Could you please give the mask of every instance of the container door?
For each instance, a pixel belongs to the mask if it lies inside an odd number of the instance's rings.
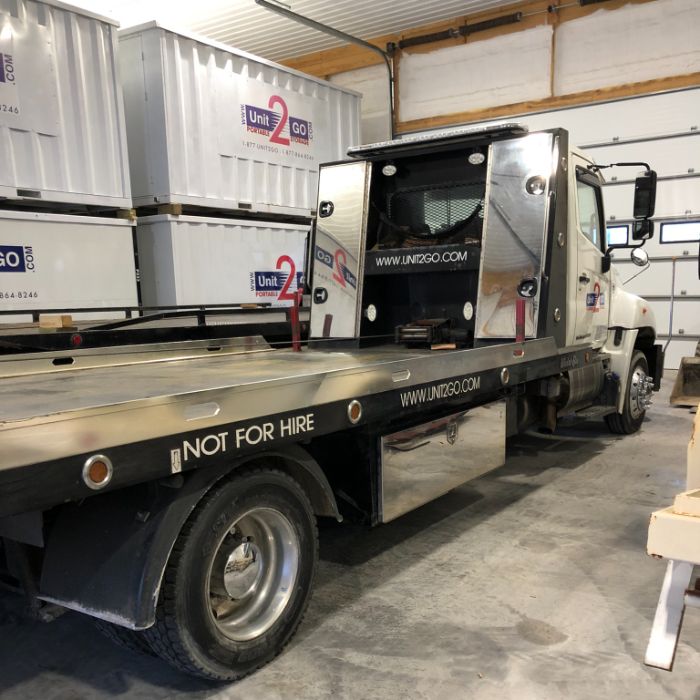
[[[311,284],[312,296],[310,338],[357,338],[359,334],[367,218],[368,193],[371,164],[365,161],[338,164],[321,168],[319,179],[319,197]]]
[[[575,343],[589,343],[596,347],[602,345],[607,337],[609,309],[609,273],[603,273],[602,268],[605,244],[604,240],[605,230],[600,182],[597,176],[588,169],[589,163],[574,155],[572,159],[575,166],[576,188],[576,240],[577,266],[568,284],[575,286],[576,310]]]
[[[513,339],[516,334],[515,314],[519,286],[529,280],[530,294],[526,301],[525,336],[529,338],[536,337],[542,272],[544,260],[550,181],[554,160],[554,139],[551,133],[537,133],[526,136],[497,142],[491,146],[486,195],[487,204],[482,245],[476,320],[476,339]]]

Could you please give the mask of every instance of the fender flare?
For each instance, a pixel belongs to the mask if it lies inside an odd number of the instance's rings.
[[[267,451],[238,461],[174,476],[161,481],[137,485],[64,506],[60,509],[47,540],[39,587],[39,598],[135,630],[146,629],[152,625],[164,570],[175,542],[185,522],[203,496],[220,479],[249,464],[275,458],[275,465],[298,480],[309,496],[315,513],[342,519],[330,484],[317,462],[301,447],[294,445],[283,449]]]

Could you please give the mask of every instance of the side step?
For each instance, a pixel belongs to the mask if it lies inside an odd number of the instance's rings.
[[[576,411],[575,415],[586,420],[605,416],[616,412],[616,407],[610,406],[595,405]]]

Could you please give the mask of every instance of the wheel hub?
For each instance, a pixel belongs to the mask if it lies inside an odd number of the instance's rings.
[[[210,611],[214,623],[222,634],[235,641],[247,641],[263,635],[281,617],[293,594],[300,565],[300,544],[296,530],[286,515],[274,508],[261,507],[250,510],[233,522],[220,542],[211,562],[208,575]]]
[[[653,389],[653,378],[648,376],[641,366],[637,366],[633,371],[632,377],[630,383],[630,410],[633,418],[639,418],[651,404],[651,396]]]
[[[241,544],[232,551],[225,564],[223,575],[224,586],[227,593],[233,600],[239,600],[253,593],[264,571],[264,564],[259,548],[254,543],[247,541]]]

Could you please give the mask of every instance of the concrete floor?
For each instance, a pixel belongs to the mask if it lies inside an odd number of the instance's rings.
[[[651,669],[641,664],[665,566],[644,553],[649,512],[668,503],[684,487],[685,455],[693,414],[667,405],[671,374],[639,435],[623,438],[611,437],[599,422],[565,430],[563,440],[521,436],[509,446],[508,465],[388,525],[370,531],[348,526],[323,527],[321,562],[316,588],[306,620],[288,650],[269,666],[238,684],[216,687],[182,676],[157,659],[137,656],[113,647],[83,617],[70,612],[48,625],[31,621],[22,615],[22,600],[0,593],[0,697],[51,700],[97,697],[162,698],[467,698],[635,698],[700,698],[700,610],[688,612],[673,674]]]

